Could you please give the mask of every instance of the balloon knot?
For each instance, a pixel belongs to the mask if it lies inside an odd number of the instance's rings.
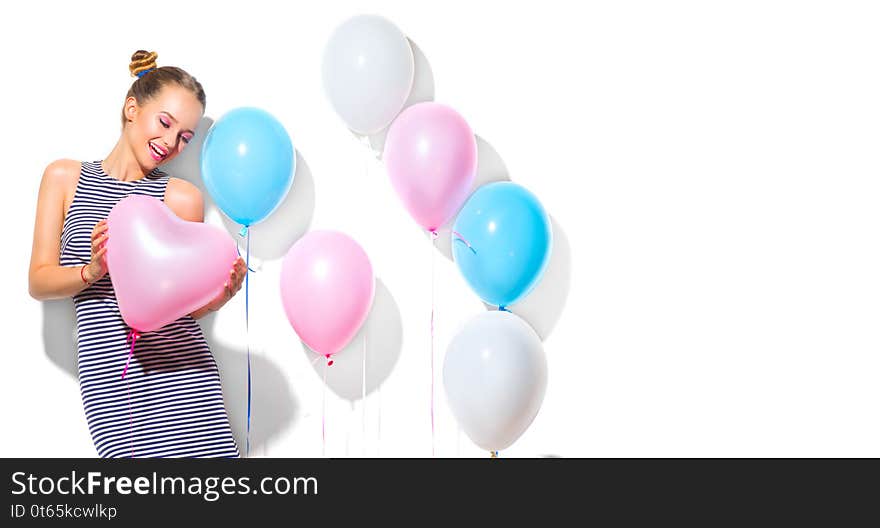
[[[432,239],[432,240],[436,240],[439,236],[439,234],[437,230],[435,229],[431,229],[430,232]]]
[[[240,228],[239,234],[241,237],[245,237],[247,234],[248,230],[248,226],[244,225]]]
[[[126,343],[131,343],[132,339],[136,339],[140,337],[141,337],[141,335],[137,330],[131,329],[127,335]]]
[[[132,356],[136,341],[141,335],[137,330],[131,329],[127,337],[127,343],[131,343],[130,350],[126,363],[121,376],[122,379],[125,379],[130,362]]]
[[[328,360],[327,365],[328,366],[332,366],[334,362],[332,361],[334,360],[330,359],[330,355],[328,354],[324,357]]]

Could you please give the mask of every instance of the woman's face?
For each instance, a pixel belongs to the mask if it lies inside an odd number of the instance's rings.
[[[133,97],[128,98],[125,107],[126,117],[129,121],[124,132],[128,142],[137,160],[145,172],[149,172],[161,164],[166,163],[180,153],[191,140],[203,113],[202,105],[191,91],[174,84],[168,84],[156,96],[142,105],[138,105]]]

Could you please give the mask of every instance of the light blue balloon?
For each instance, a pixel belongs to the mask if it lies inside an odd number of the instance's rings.
[[[487,303],[504,308],[525,296],[539,281],[547,266],[552,244],[552,232],[549,218],[542,205],[533,194],[523,187],[511,182],[495,182],[481,187],[472,194],[459,213],[453,228],[464,240],[454,235],[453,250],[454,260],[470,287]]]
[[[288,134],[282,124],[269,113],[258,108],[245,107],[232,110],[221,117],[210,129],[203,145],[201,156],[201,173],[207,190],[219,208],[232,220],[245,226],[250,226],[268,217],[285,198],[292,184],[295,170],[294,148]]]

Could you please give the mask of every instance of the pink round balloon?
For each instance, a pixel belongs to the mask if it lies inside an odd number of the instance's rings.
[[[472,130],[464,119],[454,109],[431,101],[414,105],[403,111],[391,125],[386,140],[383,157],[392,185],[412,217],[424,228],[433,232],[453,217],[467,199],[476,174],[477,156],[476,142]]]
[[[144,195],[131,195],[119,201],[112,209],[107,220],[108,231],[106,261],[122,317],[128,326],[141,333],[156,330],[204,306],[220,294],[238,255],[234,240],[221,228],[199,222],[191,222],[181,219],[159,199]]]
[[[337,353],[354,337],[366,319],[372,305],[374,293],[374,276],[369,258],[359,244],[347,235],[336,231],[312,231],[305,235],[293,245],[283,259],[281,273],[281,296],[287,318],[300,339],[316,353],[327,356]]]

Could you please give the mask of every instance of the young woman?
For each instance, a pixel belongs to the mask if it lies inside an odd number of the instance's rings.
[[[240,289],[246,268],[241,257],[234,263],[223,292],[209,304],[154,332],[145,333],[139,338],[125,380],[120,377],[129,352],[128,329],[121,316],[105,260],[107,233],[106,218],[116,202],[133,193],[159,197],[180,219],[203,222],[203,198],[196,186],[162,172],[159,167],[176,156],[191,141],[205,108],[205,94],[199,82],[182,69],[168,66],[156,67],[156,53],[140,50],[133,54],[129,70],[136,78],[126,96],[122,110],[122,132],[113,150],[101,161],[56,160],[47,166],[40,185],[29,274],[29,293],[37,300],[73,297],[77,320],[78,374],[85,415],[99,457],[239,457],[224,406],[218,368],[196,319],[223,306]]]

